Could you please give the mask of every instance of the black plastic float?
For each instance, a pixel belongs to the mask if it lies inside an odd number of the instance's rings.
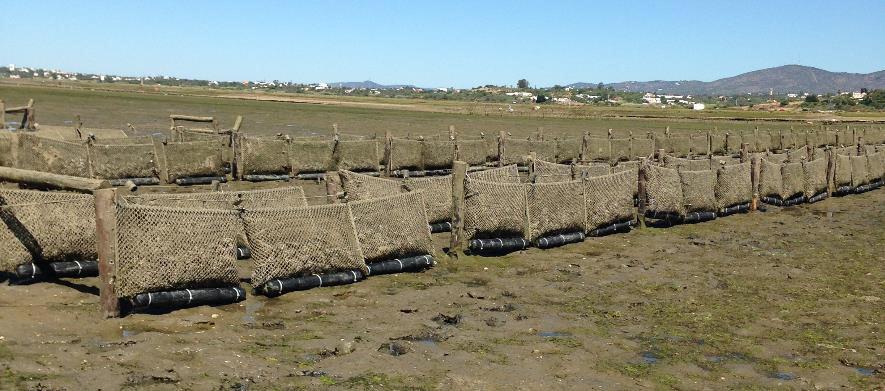
[[[285,181],[290,179],[290,175],[286,174],[247,174],[243,176],[244,180],[252,182],[271,181]]]
[[[211,176],[209,177],[195,177],[179,178],[175,180],[175,183],[179,185],[191,185],[210,184],[216,181],[222,183],[227,181],[226,177],[220,176]]]
[[[421,256],[417,256],[370,263],[367,265],[368,269],[368,275],[378,275],[405,272],[417,272],[432,267],[434,264],[434,260],[432,256],[428,255],[423,255]]]
[[[316,274],[305,276],[272,280],[264,284],[258,291],[268,297],[275,297],[289,292],[310,289],[325,286],[332,286],[349,284],[357,282],[365,278],[365,276],[361,270],[353,270],[326,274]]]
[[[630,230],[635,223],[632,219],[628,221],[620,222],[616,223],[603,227],[591,230],[588,236],[595,237],[603,236],[615,233],[626,232]]]
[[[81,278],[99,276],[98,261],[86,261],[72,261],[54,262],[42,264],[29,263],[18,265],[15,270],[15,275],[18,279],[27,280],[39,280],[45,278]]]
[[[535,243],[538,248],[545,249],[556,247],[572,243],[582,242],[586,237],[583,232],[570,232],[572,233],[567,233],[542,237],[537,239]]]
[[[430,227],[431,233],[449,232],[452,230],[452,226],[451,222],[438,222],[440,223],[436,223],[430,224]]]
[[[727,216],[739,213],[744,213],[750,211],[750,203],[745,203],[743,204],[738,204],[727,207],[720,210],[718,214],[721,217]]]
[[[530,242],[522,238],[496,238],[492,239],[473,239],[468,242],[468,252],[476,254],[487,254],[492,253],[497,254],[523,250],[529,247]]]
[[[148,185],[159,185],[160,183],[159,178],[153,177],[140,177],[136,178],[129,178],[113,179],[109,180],[110,185],[115,187],[124,186],[130,181],[137,186]]]
[[[139,294],[131,298],[130,302],[134,310],[163,309],[198,306],[203,305],[220,305],[234,303],[244,300],[246,296],[245,291],[239,287],[224,287],[220,288],[206,288],[144,293]]]

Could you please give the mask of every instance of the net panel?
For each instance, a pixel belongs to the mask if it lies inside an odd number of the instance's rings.
[[[588,164],[574,165],[573,169],[574,171],[572,175],[576,179],[580,179],[596,177],[612,174],[612,167],[608,163],[594,162]]]
[[[611,145],[608,138],[587,137],[586,147],[585,151],[589,160],[602,161],[607,161],[611,160]]]
[[[683,194],[683,199],[687,212],[696,212],[705,211],[709,212],[716,211],[718,205],[715,192],[715,188],[717,181],[717,176],[715,171],[707,169],[698,171],[678,170]]]
[[[16,165],[12,158],[13,156],[13,141],[12,137],[8,132],[4,132],[0,129],[0,166],[13,167]],[[0,126],[4,126],[1,123]]]
[[[473,172],[467,174],[468,178],[476,180],[495,182],[514,183],[520,183],[520,178],[518,168],[515,164],[502,167],[494,168],[486,170]]]
[[[404,188],[409,191],[420,191],[423,198],[426,211],[427,218],[430,223],[437,223],[451,220],[453,202],[452,198],[453,178],[451,174],[446,176],[415,178],[408,178],[403,181]]]
[[[867,155],[867,164],[868,174],[870,181],[873,181],[885,177],[885,151],[881,151]]]
[[[453,164],[455,151],[455,141],[436,141],[426,140],[423,142],[422,157],[425,170],[426,169],[430,169],[451,168]]]
[[[534,242],[541,237],[551,235],[575,232],[585,232],[584,187],[582,181],[567,181],[555,183],[540,183],[529,185],[527,192],[528,224],[528,240]]]
[[[741,150],[741,145],[743,141],[741,134],[737,133],[728,133],[726,136],[726,154],[731,155],[735,155],[740,154]]]
[[[634,194],[636,190],[636,177],[632,171],[622,171],[622,172],[586,179],[584,183],[584,194],[586,214],[586,232],[620,222],[634,219]]]
[[[493,152],[489,147],[485,139],[464,140],[460,139],[456,141],[458,152],[458,159],[474,166],[479,165],[483,165],[493,157],[497,155],[497,147]]]
[[[335,142],[330,140],[291,140],[289,148],[289,165],[294,173],[313,173],[330,171],[335,169],[334,154]]]
[[[711,170],[711,159],[687,159],[675,157],[667,155],[664,159],[664,167],[676,169],[679,168],[689,171],[696,171]]]
[[[557,139],[556,144],[557,162],[566,163],[581,159],[582,139],[566,138],[564,139]]]
[[[407,169],[423,169],[423,164],[422,157],[423,145],[422,141],[417,140],[399,139],[395,138],[390,140],[390,166],[392,170]]]
[[[792,162],[799,162],[808,158],[807,149],[805,148],[800,148],[796,149],[790,150],[786,152],[787,157],[787,161]]]
[[[723,134],[710,134],[710,146],[711,154],[723,154],[727,153],[727,138],[726,134],[722,133]]]
[[[248,175],[259,174],[285,174],[290,172],[289,140],[281,139],[263,139],[255,137],[246,137],[244,136],[239,139],[239,163],[243,169],[243,173]]]
[[[629,160],[631,156],[631,139],[629,138],[610,138],[611,158],[613,160]]]
[[[240,282],[235,265],[236,237],[242,227],[236,211],[220,210],[166,208],[124,203],[117,206],[117,247],[115,288],[118,297],[130,297],[140,293],[196,288],[234,286]]]
[[[348,201],[355,201],[383,197],[401,193],[403,189],[402,183],[398,181],[389,179],[376,177],[340,169],[339,173],[341,180],[342,188],[346,195]]]
[[[680,176],[677,170],[649,164],[644,167],[646,175],[646,189],[647,210],[651,212],[678,215],[684,215],[686,211],[683,198]]]
[[[368,140],[342,140],[338,142],[335,148],[335,158],[338,169],[354,171],[376,171],[379,169],[380,155],[378,141],[373,138]]]
[[[691,141],[690,137],[686,136],[671,136],[669,142],[670,148],[672,149],[672,153],[678,156],[685,157],[691,155]]]
[[[630,157],[633,158],[645,157],[649,157],[654,155],[654,140],[649,138],[633,138],[631,141],[631,150]]]
[[[772,142],[772,138],[769,132],[764,131],[760,131],[756,136],[756,142],[755,147],[757,152],[764,152],[773,149]]]
[[[17,265],[33,262],[38,263],[65,260],[96,260],[95,227],[95,210],[93,197],[85,194],[8,189],[0,189],[0,267],[0,271],[13,272]]]
[[[518,183],[492,182],[467,178],[465,186],[464,233],[469,238],[491,238],[524,237],[526,221],[526,185]]]
[[[763,158],[760,162],[759,187],[758,191],[761,196],[772,197],[782,197],[783,188],[781,168],[781,163]]]
[[[851,186],[852,181],[851,177],[852,171],[850,156],[836,153],[834,155],[835,164],[834,171],[834,184],[837,188],[843,186]]]
[[[765,157],[765,159],[778,164],[785,163],[788,159],[788,155],[785,153],[768,153]]]
[[[747,162],[737,164],[721,166],[718,169],[716,187],[716,199],[720,208],[724,208],[732,206],[751,202],[753,197],[753,193],[751,171],[751,164]]]
[[[89,177],[88,146],[82,142],[72,142],[45,138],[21,132],[18,136],[18,159],[17,163],[19,168],[71,176],[84,177]]]
[[[804,193],[804,170],[801,162],[790,162],[782,165],[782,189],[781,198],[785,200]]]
[[[108,145],[96,144],[89,147],[93,169],[94,178],[107,179],[153,177],[157,175],[156,156],[153,144]]]
[[[552,163],[541,160],[533,162],[534,176],[534,181],[537,183],[561,182],[572,181],[572,166],[564,164]]]
[[[710,155],[710,148],[709,141],[706,134],[691,134],[690,137],[690,142],[691,152],[695,155]]]
[[[252,275],[252,286],[260,286],[273,279],[354,270],[368,271],[357,238],[349,206],[345,204],[331,204],[298,208],[246,210],[243,214],[245,230],[252,246],[252,260],[254,264]]]
[[[420,255],[433,254],[432,240],[424,205],[421,190],[397,195],[348,203],[353,217],[357,238],[365,258],[368,263],[384,260]]]
[[[827,190],[828,186],[828,182],[827,173],[829,161],[825,157],[807,162],[803,163],[804,175],[804,192],[806,197],[811,197]]]
[[[164,146],[165,159],[170,182],[181,178],[192,177],[223,176],[225,164],[223,153],[225,147],[217,141],[210,140],[206,141],[196,141],[168,143]]]

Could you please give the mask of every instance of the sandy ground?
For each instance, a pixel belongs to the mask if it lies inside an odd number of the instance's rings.
[[[885,341],[883,335],[885,285],[885,189],[864,194],[826,200],[816,204],[729,217],[710,222],[663,229],[638,230],[545,251],[536,249],[495,258],[467,257],[457,260],[441,259],[436,268],[423,273],[379,276],[354,285],[316,289],[271,299],[251,295],[245,302],[221,307],[197,307],[164,314],[136,314],[120,319],[104,320],[99,316],[97,282],[94,278],[21,286],[0,285],[0,389],[195,389],[247,390],[288,389],[667,389],[881,389],[885,383]],[[434,237],[440,248],[447,242],[448,233]]]

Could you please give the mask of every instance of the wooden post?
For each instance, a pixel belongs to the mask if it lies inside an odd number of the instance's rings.
[[[453,125],[449,125],[448,129],[449,135],[449,140],[452,141],[456,140],[456,133],[455,126]]]
[[[468,163],[461,161],[455,161],[453,165],[453,179],[452,200],[453,212],[451,220],[452,226],[449,250],[448,255],[456,258],[465,252],[467,241],[464,231],[465,195],[465,185]]]
[[[828,160],[827,171],[827,188],[828,196],[832,196],[835,191],[835,171],[836,155],[834,149],[828,147],[826,151],[826,155]]]
[[[39,171],[28,170],[9,167],[0,166],[0,181],[4,181],[29,184],[44,188],[67,190],[89,193],[95,190],[107,188],[111,187],[108,181],[88,178],[69,176]]]
[[[4,101],[0,99],[0,129],[5,129],[6,127],[6,122],[5,113],[6,106]]]
[[[243,121],[243,117],[240,115],[238,115],[235,120],[234,127],[233,125],[232,131],[235,132],[239,132],[240,129]]]
[[[536,178],[535,177],[535,172],[534,165],[537,160],[537,156],[536,152],[530,152],[530,156],[529,154],[527,164],[528,170],[528,183],[534,183]]]
[[[749,143],[743,143],[741,144],[740,157],[740,162],[743,163],[749,161]]]
[[[328,198],[328,203],[333,204],[340,203],[340,196],[342,189],[340,176],[337,170],[336,171],[328,172],[325,176],[326,187],[326,191]]]
[[[333,131],[333,140],[337,142],[340,138],[339,128],[337,123],[333,123],[332,125]]]
[[[505,152],[506,154],[505,145],[505,141],[506,135],[504,131],[500,131],[498,138],[498,155],[499,167],[503,167],[505,164]]]
[[[639,157],[638,184],[638,202],[637,215],[640,228],[646,228],[645,217],[647,204],[646,183],[646,171],[647,159],[643,157]]]
[[[22,127],[25,128],[25,123],[27,123],[26,129],[31,130],[36,130],[35,120],[35,116],[34,99],[29,99],[26,111],[25,111],[22,124]]]
[[[543,141],[544,139],[544,127],[538,127],[537,129],[536,136],[536,140],[539,141]]]
[[[750,210],[753,211],[757,210],[758,206],[759,193],[758,191],[759,181],[760,159],[761,159],[759,154],[754,154],[751,158],[751,175],[752,197],[750,206]]]
[[[390,177],[392,172],[392,142],[393,138],[392,134],[388,129],[385,133],[384,155],[386,163],[384,169],[384,174],[386,177]]]
[[[102,314],[105,318],[121,317],[121,302],[117,296],[115,289],[117,248],[117,223],[116,212],[117,190],[112,188],[95,191],[96,231],[96,235],[99,269],[100,303]]]
[[[865,155],[866,151],[864,147],[864,140],[863,136],[858,136],[857,139],[857,147],[858,155]]]
[[[154,152],[156,159],[156,166],[160,180],[167,185],[169,182],[168,164],[165,147],[165,141],[160,140],[156,137],[152,137],[152,143],[154,147]]]
[[[656,157],[658,162],[662,164],[665,163],[665,159],[666,153],[665,149],[658,149],[656,152]]]
[[[580,151],[580,157],[581,163],[585,163],[590,161],[591,157],[588,152],[589,138],[589,131],[585,131],[585,132],[582,138],[582,143]]]

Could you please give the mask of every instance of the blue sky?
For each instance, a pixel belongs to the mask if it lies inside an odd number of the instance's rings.
[[[0,62],[86,72],[137,75],[163,75],[218,80],[275,80],[302,82],[372,80],[383,84],[402,83],[431,87],[444,86],[469,87],[484,84],[513,84],[522,77],[539,86],[577,82],[696,79],[708,81],[762,68],[796,63],[836,71],[865,73],[885,69],[885,1],[560,1],[226,1],[99,1],[83,2],[2,0],[0,31]],[[12,43],[10,37],[26,39],[29,45]]]

